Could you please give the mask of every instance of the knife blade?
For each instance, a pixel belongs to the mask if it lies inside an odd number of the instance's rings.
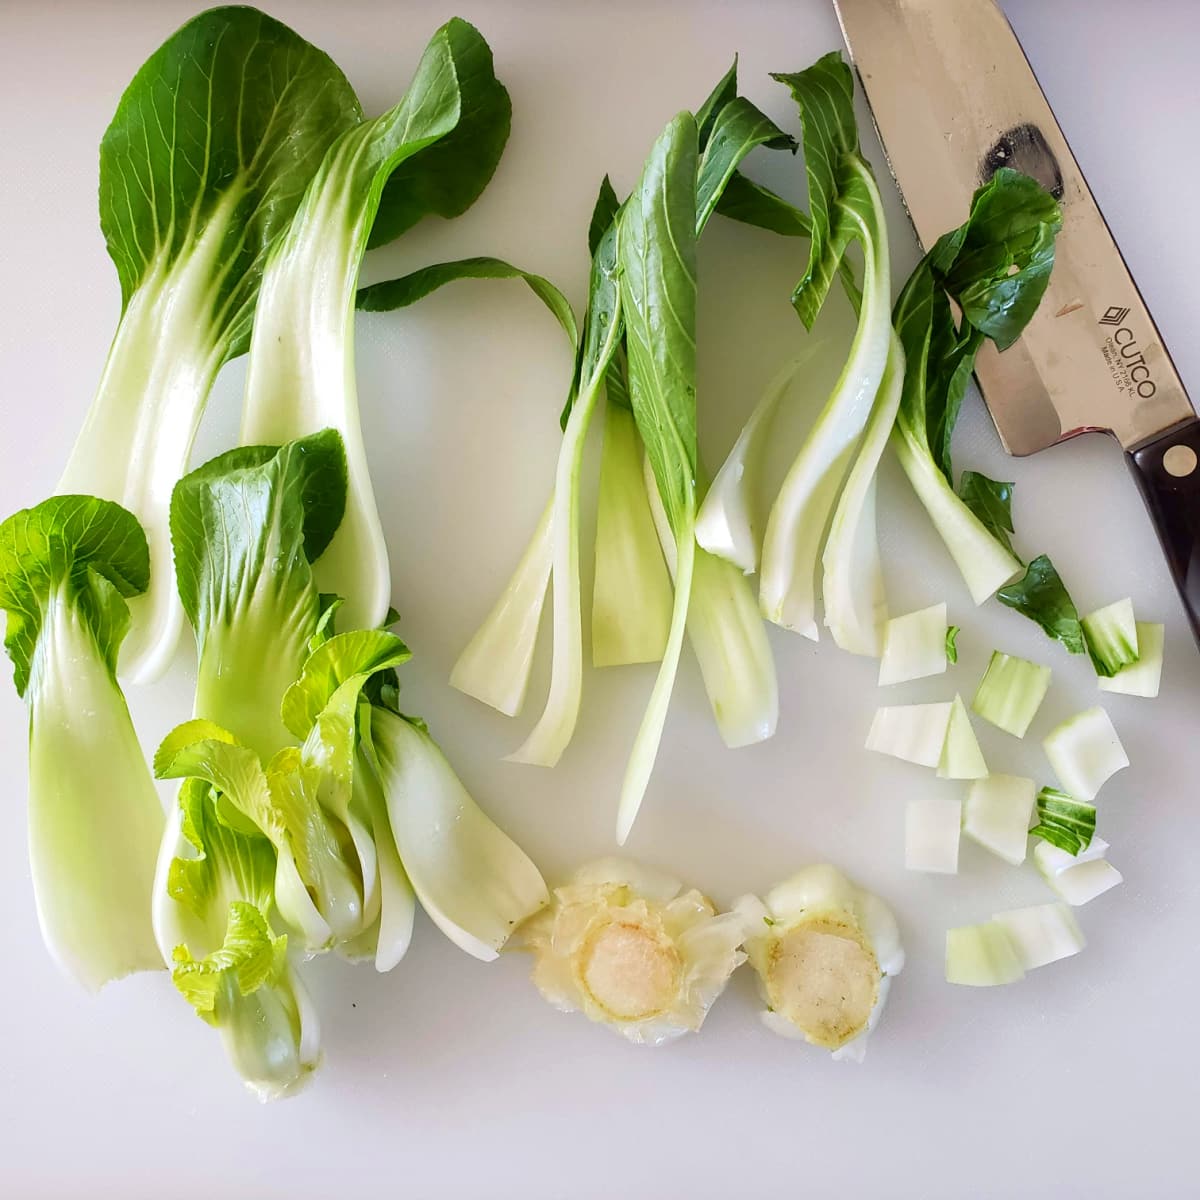
[[[1148,507],[1200,644],[1200,424],[1160,335],[1013,30],[994,0],[834,0],[840,24],[888,161],[920,240],[925,247],[964,220],[974,191],[1004,165],[1033,176],[1060,200],[1064,217],[1050,282],[1041,306],[1016,344],[1001,354],[987,343],[976,361],[977,382],[1007,452],[1028,455],[1087,431],[1110,432],[1122,445]]]

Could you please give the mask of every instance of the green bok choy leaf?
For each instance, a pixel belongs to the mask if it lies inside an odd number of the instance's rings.
[[[87,493],[119,502],[145,527],[153,570],[147,590],[131,601],[131,630],[122,649],[121,674],[140,683],[161,675],[174,652],[181,626],[170,548],[168,508],[173,485],[186,469],[193,440],[217,371],[225,361],[246,351],[263,269],[331,142],[362,117],[352,88],[332,61],[285,26],[250,7],[227,7],[201,13],[168,39],[144,64],[125,91],[100,146],[100,221],[122,288],[122,313],[101,381],[58,488],[60,492]]]

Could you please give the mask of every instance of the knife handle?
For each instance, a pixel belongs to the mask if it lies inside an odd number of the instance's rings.
[[[1186,611],[1196,641],[1200,647],[1200,418],[1194,417],[1126,455],[1127,459],[1141,492]]]

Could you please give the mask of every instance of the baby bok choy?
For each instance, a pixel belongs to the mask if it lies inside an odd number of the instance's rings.
[[[171,36],[141,67],[122,96],[100,146],[100,223],[122,287],[122,312],[98,389],[60,482],[59,492],[92,494],[121,503],[142,523],[148,537],[152,572],[143,594],[130,598],[131,626],[120,655],[122,675],[141,683],[162,673],[174,652],[182,623],[175,591],[167,516],[172,488],[187,467],[191,444],[220,365],[246,351],[263,269],[331,142],[362,117],[354,91],[331,59],[283,25],[251,7],[227,7],[203,12]]]
[[[150,569],[147,541],[134,516],[111,501],[81,496],[59,496],[17,513],[0,524],[0,606],[7,615],[5,647],[14,665],[14,683],[29,709],[29,855],[39,922],[45,944],[56,964],[90,990],[135,971],[161,967],[149,920],[156,847],[163,830],[163,813],[116,676],[117,654],[130,622],[127,600],[146,591]]]
[[[434,33],[402,102],[378,118],[353,125],[330,147],[264,274],[252,338],[241,439],[245,443],[280,444],[328,427],[340,432],[349,465],[345,515],[318,568],[321,585],[345,598],[343,620],[355,628],[379,624],[388,610],[391,582],[385,543],[367,465],[359,416],[354,364],[353,320],[360,263],[367,249],[390,241],[429,213],[452,218],[469,208],[490,180],[509,134],[511,107],[506,89],[494,76],[491,51],[475,27],[456,17]]]

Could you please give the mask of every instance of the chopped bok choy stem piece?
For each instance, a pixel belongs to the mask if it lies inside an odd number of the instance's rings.
[[[643,449],[631,409],[613,401],[610,387],[605,419],[597,515],[592,620],[592,658],[595,668],[660,661],[667,646],[673,600],[672,587],[647,495],[643,471]]]
[[[1088,651],[1098,676],[1103,678],[1115,676],[1121,669],[1137,662],[1140,656],[1139,641],[1132,600],[1127,598],[1095,611],[1081,619],[1081,624]]]
[[[811,346],[782,368],[769,383],[719,471],[700,507],[696,525],[697,541],[706,551],[735,565],[746,574],[752,574],[758,567],[762,538],[759,489],[774,416],[781,401],[815,353],[817,347]]]
[[[687,635],[698,662],[715,721],[723,741],[728,748],[738,748],[764,741],[775,734],[779,711],[777,675],[768,636],[750,583],[734,565],[696,546],[691,597],[687,617]],[[675,570],[675,545],[648,458],[644,464],[645,487],[664,556],[673,578]]]
[[[860,448],[837,503],[823,553],[824,621],[837,645],[845,651],[869,657],[878,657],[883,653],[887,603],[876,527],[876,473],[880,459],[887,446],[901,398],[904,375],[904,353],[896,334],[891,332],[887,365]]]
[[[1136,662],[1122,668],[1110,677],[1099,676],[1098,687],[1104,691],[1154,699],[1159,694],[1163,661],[1164,637],[1164,625],[1136,621],[1139,656]]]
[[[941,763],[952,712],[954,706],[952,701],[928,704],[880,707],[876,713],[866,740],[867,749],[920,765],[935,768]]]
[[[992,920],[1006,930],[1023,969],[1028,971],[1077,954],[1086,946],[1086,940],[1074,916],[1066,905],[1059,903],[1050,903],[997,913]]]
[[[950,664],[957,664],[958,658],[957,638],[961,630],[959,626],[955,625],[950,625],[946,631],[945,646],[946,656]]]
[[[1102,707],[1097,706],[1078,714],[1059,725],[1044,740],[1043,745],[1048,758],[1063,788],[1073,796],[1086,801],[1093,800],[1105,782],[1114,774],[1129,765],[1129,760],[1108,714]]]
[[[964,809],[963,832],[975,842],[1012,865],[1020,865],[1026,858],[1029,830],[1036,799],[1036,786],[1032,779],[999,774],[992,774],[973,782],[968,791]]]
[[[92,991],[135,971],[162,967],[151,928],[150,909],[157,848],[164,826],[163,811],[116,675],[118,651],[131,622],[125,600],[146,590],[151,568],[146,538],[134,515],[110,501],[81,496],[59,496],[17,513],[0,524],[0,607],[6,614],[5,648],[14,665],[14,685],[28,707],[28,851],[38,920],[45,946],[57,966]]]
[[[350,472],[345,516],[317,571],[323,588],[345,597],[344,621],[353,629],[381,624],[390,602],[391,581],[386,548],[368,468],[360,421],[354,360],[354,314],[360,262],[368,247],[388,242],[430,212],[449,218],[468,209],[491,179],[508,136],[511,108],[507,92],[493,74],[491,49],[473,26],[456,17],[433,34],[403,101],[380,117],[355,124],[330,148],[265,271],[253,327],[241,433],[243,444],[279,444],[324,428],[337,429],[343,440]]]
[[[880,687],[941,674],[947,670],[948,627],[946,603],[942,603],[892,619],[886,623],[878,681]]]
[[[938,764],[938,777],[950,779],[979,779],[987,776],[988,770],[966,708],[960,696],[956,696],[952,704],[943,751]]]
[[[120,502],[142,523],[150,546],[151,576],[145,593],[130,602],[131,626],[121,650],[121,674],[134,682],[148,682],[160,676],[172,659],[182,626],[171,555],[168,510],[173,484],[186,471],[194,437],[221,364],[245,352],[263,270],[331,142],[362,117],[353,89],[330,58],[285,26],[250,7],[220,7],[200,14],[172,35],[143,65],[125,91],[100,146],[100,222],[121,285],[122,312],[98,388],[57,490],[61,493],[87,493]]]
[[[1043,701],[1050,685],[1051,668],[995,650],[972,701],[972,710],[995,726],[1019,738],[1023,738]]]
[[[547,1001],[563,1012],[580,1011],[591,1020],[608,1026],[635,1044],[656,1045],[700,1028],[709,1010],[745,957],[740,948],[744,935],[742,919],[735,913],[718,914],[708,897],[670,877],[631,862],[609,858],[580,868],[569,883],[553,891],[549,907],[526,921],[519,934],[522,944],[534,953],[533,981]]]
[[[1100,837],[1093,837],[1089,847],[1076,855],[1071,855],[1048,842],[1038,842],[1033,853],[1035,864],[1053,891],[1071,906],[1082,906],[1123,881],[1121,873],[1106,860],[1109,845]]]
[[[1068,854],[1077,856],[1081,850],[1086,850],[1095,831],[1096,811],[1093,805],[1078,801],[1066,793],[1054,788],[1044,787],[1039,793],[1036,801],[1038,822],[1030,832],[1034,836],[1052,844]]]
[[[552,520],[554,507],[552,501],[544,511],[537,528],[514,573],[492,610],[456,660],[449,679],[452,686],[509,716],[519,715],[525,699],[553,560]]]
[[[908,870],[948,874],[957,874],[962,816],[962,806],[960,800],[943,797],[927,797],[908,801],[906,809],[905,832],[905,865]]]
[[[839,53],[833,51],[804,72],[773,77],[788,86],[799,107],[802,121],[811,218],[810,259],[805,273],[792,301],[807,329],[812,327],[851,241],[862,243],[865,265],[863,292],[856,332],[843,370],[787,476],[769,514],[763,543],[759,599],[764,617],[816,640],[816,574],[821,545],[856,444],[869,420],[890,354],[890,273],[885,216],[871,169],[861,155],[853,103],[853,76]],[[858,516],[852,504],[846,515],[847,553]],[[870,473],[865,466],[860,479],[863,500],[871,494]],[[875,606],[873,594],[863,602]]]
[[[945,976],[947,982],[967,986],[990,986],[1005,985],[1023,979],[1025,974],[1018,949],[1008,929],[997,921],[951,929],[946,933]]]
[[[764,1006],[762,1021],[775,1033],[831,1050],[835,1058],[862,1061],[868,1036],[882,1015],[891,981],[904,967],[904,954],[894,916],[883,900],[854,884],[832,865],[808,866],[760,898],[745,895],[734,906],[744,923],[746,953],[756,973]]]
[[[1014,342],[1042,299],[1054,258],[1054,239],[1063,220],[1056,200],[1029,177],[1003,167],[975,194],[967,223],[939,239],[911,276],[895,307],[893,319],[907,358],[905,389],[892,442],[900,463],[961,573],[977,605],[1022,573],[1022,565],[1011,549],[1005,529],[980,508],[969,490],[964,497],[955,492],[950,457],[950,442],[974,361],[986,338],[1003,351]],[[956,325],[951,298],[962,314],[961,325]]]

